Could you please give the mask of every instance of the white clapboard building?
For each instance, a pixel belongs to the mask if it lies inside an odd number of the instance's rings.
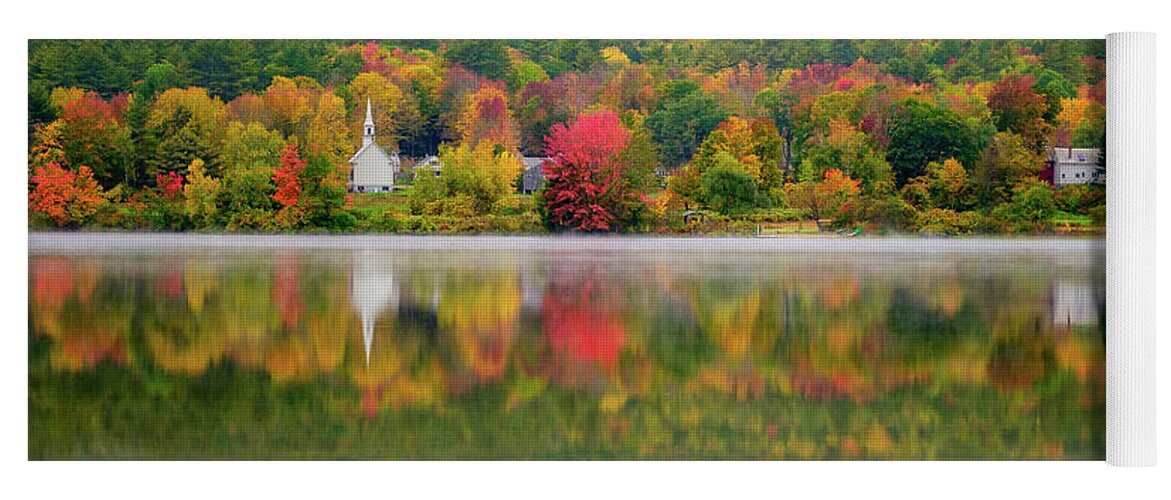
[[[1100,184],[1105,182],[1105,170],[1098,165],[1100,150],[1095,148],[1080,148],[1056,147],[1051,150],[1049,161],[1052,166],[1053,186],[1060,187],[1071,184]]]
[[[390,192],[394,187],[395,180],[400,169],[401,163],[397,152],[389,152],[377,144],[375,140],[375,124],[372,117],[371,104],[368,99],[366,110],[366,116],[363,128],[363,134],[362,147],[353,155],[349,161],[351,169],[349,181],[349,191],[354,192]]]

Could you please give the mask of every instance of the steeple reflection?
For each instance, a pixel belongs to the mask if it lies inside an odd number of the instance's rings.
[[[375,325],[379,317],[387,310],[397,310],[399,299],[398,287],[395,280],[393,264],[394,255],[389,252],[373,250],[360,250],[352,253],[350,272],[350,293],[352,306],[360,316],[366,364],[369,364],[371,350],[373,346]]]

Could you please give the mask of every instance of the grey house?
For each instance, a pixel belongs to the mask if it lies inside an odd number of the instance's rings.
[[[524,169],[522,175],[521,191],[526,194],[531,194],[537,191],[543,186],[545,179],[543,171],[543,165],[551,158],[547,157],[523,157],[522,161]]]

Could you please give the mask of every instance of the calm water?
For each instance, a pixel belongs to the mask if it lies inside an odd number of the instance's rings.
[[[29,457],[33,459],[298,459],[302,458],[419,459],[1104,459],[1104,278],[1101,241],[898,240],[713,240],[301,239],[297,248],[278,248],[295,240],[197,237],[134,238],[33,235],[29,255]]]

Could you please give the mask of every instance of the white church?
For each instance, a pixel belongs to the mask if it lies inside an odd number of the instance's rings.
[[[370,100],[368,98],[364,125],[362,146],[349,160],[350,167],[349,190],[353,192],[389,192],[393,189],[396,176],[400,172],[401,163],[397,152],[388,152],[376,143],[375,125],[372,116]]]

